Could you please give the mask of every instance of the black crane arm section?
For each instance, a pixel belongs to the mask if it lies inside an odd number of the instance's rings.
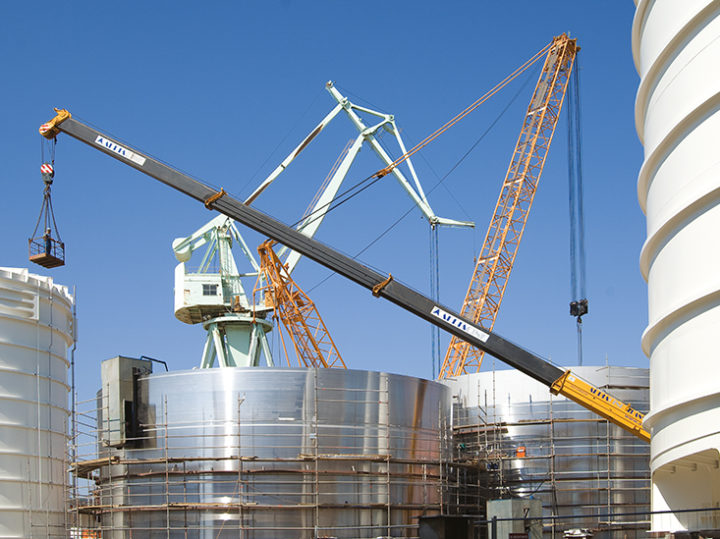
[[[382,297],[492,355],[550,388],[553,393],[565,396],[647,441],[651,436],[642,427],[643,415],[599,389],[577,378],[569,371],[564,371],[540,357],[465,319],[452,309],[434,302],[429,298],[389,277],[375,271],[316,240],[307,237],[290,227],[228,195],[223,190],[217,191],[190,177],[124,144],[118,142],[98,131],[73,119],[67,111],[56,109],[58,115],[40,128],[40,133],[47,138],[52,138],[63,132],[201,202],[209,209],[215,210],[292,249],[337,273],[372,291],[375,296]]]

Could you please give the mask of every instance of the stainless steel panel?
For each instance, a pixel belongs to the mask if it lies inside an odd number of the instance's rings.
[[[557,534],[568,528],[591,528],[598,537],[642,537],[648,526],[646,516],[607,518],[606,514],[648,511],[650,494],[649,445],[563,397],[553,397],[546,387],[515,371],[495,371],[462,376],[448,383],[455,396],[454,423],[454,458],[457,480],[448,493],[451,512],[468,513],[479,512],[487,499],[531,496],[542,500],[545,516],[557,515],[564,516],[553,529],[548,522],[545,532]],[[572,367],[579,376],[608,391],[641,411],[648,410],[648,369],[612,367]],[[583,514],[595,515],[588,518],[571,518]]]
[[[98,485],[82,511],[99,515],[105,537],[186,537],[307,538],[324,537],[353,538],[417,536],[418,515],[439,513],[441,500],[443,427],[449,422],[450,390],[441,384],[411,377],[375,372],[332,369],[229,368],[154,374],[139,378],[138,388],[143,404],[138,412],[144,431],[143,437],[121,449],[101,448],[102,455],[119,459],[115,464],[98,468]]]

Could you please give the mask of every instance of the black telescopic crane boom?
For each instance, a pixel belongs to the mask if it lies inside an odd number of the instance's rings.
[[[217,191],[190,177],[73,119],[68,111],[56,109],[58,115],[40,128],[40,133],[47,138],[53,138],[63,132],[203,203],[209,209],[218,211],[254,230],[292,249],[354,282],[372,291],[375,296],[384,298],[490,354],[547,386],[553,393],[565,396],[647,441],[651,435],[642,429],[642,414],[604,392],[551,364],[542,358],[463,318],[455,311],[434,301],[388,276],[379,273],[322,243],[310,238],[265,214],[231,197],[223,190]]]

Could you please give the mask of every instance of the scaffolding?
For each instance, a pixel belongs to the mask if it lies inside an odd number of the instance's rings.
[[[549,395],[539,400],[536,394],[522,396],[520,373],[509,373],[500,383],[495,380],[495,372],[472,375],[475,402],[455,403],[453,434],[453,457],[455,474],[462,477],[458,489],[463,493],[448,510],[451,514],[471,514],[485,519],[485,500],[534,497],[542,500],[544,516],[555,518],[545,520],[544,534],[548,537],[563,537],[563,532],[571,528],[589,529],[597,537],[627,538],[644,536],[650,524],[647,519],[635,517],[606,517],[618,513],[649,511],[650,494],[649,445],[564,398]],[[615,394],[621,394],[641,410],[648,406],[648,370],[605,367],[598,370],[598,386]],[[574,515],[585,515],[581,520]],[[513,384],[515,374],[519,379]]]
[[[102,390],[97,400],[81,403],[73,436],[69,506],[69,525],[73,535],[105,538],[144,537],[226,537],[257,538],[286,536],[316,538],[418,537],[418,516],[440,514],[442,494],[445,489],[448,445],[444,404],[436,402],[434,428],[419,425],[416,409],[410,430],[399,423],[398,410],[394,410],[388,376],[381,376],[376,388],[335,387],[318,382],[316,370],[312,393],[305,396],[310,407],[299,421],[269,413],[245,410],[244,396],[236,393],[232,413],[199,423],[180,421],[167,396],[163,397],[154,422],[143,422],[139,436],[127,438],[122,447],[107,447],[108,432],[121,429],[117,421],[109,417],[109,407]],[[364,423],[338,426],[332,419],[336,409],[364,409]],[[145,417],[154,415],[146,408]]]

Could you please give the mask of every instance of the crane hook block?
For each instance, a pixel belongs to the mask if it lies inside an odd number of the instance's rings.
[[[572,301],[570,304],[570,315],[579,318],[588,313],[588,299],[582,299],[578,301]]]
[[[55,108],[56,116],[48,122],[41,125],[39,131],[42,136],[48,139],[53,139],[60,133],[58,126],[66,120],[72,117],[68,110]]]

